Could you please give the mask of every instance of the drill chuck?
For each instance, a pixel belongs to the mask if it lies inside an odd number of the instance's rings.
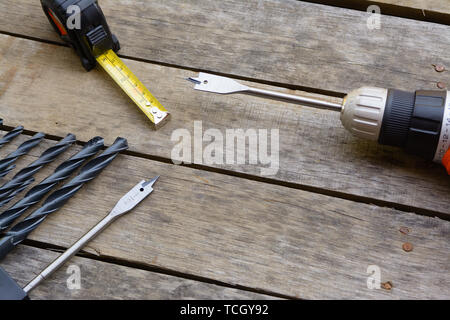
[[[341,116],[341,120],[345,128],[358,137],[380,142],[380,144],[401,147],[411,154],[418,155],[425,159],[441,163],[447,151],[450,147],[450,91],[424,91],[408,92],[392,89],[386,89],[371,87],[363,87],[348,94],[344,101]]]

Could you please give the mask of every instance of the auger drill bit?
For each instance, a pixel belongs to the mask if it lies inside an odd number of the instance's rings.
[[[16,137],[22,133],[24,128],[23,126],[18,126],[11,131],[4,135],[0,140],[0,148],[11,141]]]
[[[10,196],[18,187],[22,187],[24,182],[33,176],[47,164],[55,160],[58,156],[69,148],[76,140],[76,136],[72,134],[68,134],[66,137],[61,140],[55,145],[51,147],[42,153],[40,157],[25,168],[21,170],[9,181],[0,187],[0,202],[4,200]],[[1,202],[0,207],[2,206]]]
[[[6,175],[12,170],[14,169],[13,163],[20,157],[26,154],[33,148],[39,144],[46,135],[43,133],[37,133],[30,139],[21,144],[15,151],[11,153],[2,160],[0,162],[0,177],[4,177]]]
[[[56,168],[53,174],[48,177],[28,191],[26,195],[7,210],[0,215],[0,231],[3,231],[10,227],[15,220],[26,212],[28,208],[42,200],[58,183],[66,179],[70,176],[88,159],[97,153],[104,145],[104,140],[100,137],[95,137],[88,142],[83,148],[83,149]]]
[[[102,154],[90,161],[83,167],[78,175],[59,189],[51,194],[44,202],[42,206],[22,221],[18,223],[9,230],[0,241],[0,259],[4,258],[6,255],[20,243],[45,220],[48,215],[58,210],[87,182],[92,180],[108,165],[115,159],[118,153],[128,148],[127,140],[123,138],[118,138],[112,146],[105,150]]]

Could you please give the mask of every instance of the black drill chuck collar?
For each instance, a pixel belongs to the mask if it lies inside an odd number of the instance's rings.
[[[42,7],[51,24],[62,39],[72,47],[80,57],[83,67],[88,71],[92,70],[97,64],[96,58],[107,51],[112,49],[116,52],[120,50],[120,45],[118,39],[112,34],[97,0],[41,0]]]
[[[379,139],[379,143],[404,148],[408,153],[416,155],[429,160],[433,160],[436,154],[443,124],[443,120],[447,96],[447,91],[427,91],[407,92],[398,90],[390,89],[388,95],[384,116]]]

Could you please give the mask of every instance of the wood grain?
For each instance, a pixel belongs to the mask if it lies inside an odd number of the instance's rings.
[[[438,82],[442,81],[450,85],[450,73],[439,74],[434,71],[432,64],[443,64],[450,67],[450,59],[448,55],[450,31],[447,26],[383,15],[381,30],[369,30],[366,23],[369,15],[365,12],[292,0],[232,0],[220,1],[198,0],[189,1],[167,0],[163,1],[153,0],[103,0],[101,4],[111,27],[121,41],[123,55],[156,62],[212,71],[318,90],[345,93],[364,85],[369,85],[411,90],[424,89],[435,89]],[[60,41],[41,11],[39,2],[28,0],[0,1],[0,30],[52,41]]]
[[[133,156],[121,155],[100,176],[77,193],[62,210],[52,215],[30,236],[31,240],[67,247],[105,216],[122,196],[141,179],[161,175],[153,194],[130,213],[117,221],[86,247],[86,251],[100,257],[117,259],[145,267],[155,267],[281,295],[309,299],[401,299],[437,298],[448,299],[450,295],[450,222],[414,214],[264,183],[157,162]],[[391,281],[394,285],[393,291],[367,289],[368,265],[380,266],[382,282]],[[21,160],[20,166],[34,159],[44,149],[54,143],[47,141]],[[59,162],[55,162],[37,175],[37,181],[45,177]],[[411,253],[402,249],[403,242],[410,242],[415,247]],[[410,233],[406,235],[399,231],[403,227],[409,227]],[[73,147],[59,161],[80,147]],[[24,136],[14,141],[17,145]]]
[[[87,73],[78,65],[77,57],[67,48],[0,35],[0,115],[8,126],[24,125],[28,130],[43,131],[58,136],[64,136],[69,132],[77,134],[79,140],[86,141],[98,134],[112,141],[118,135],[128,138],[131,150],[142,154],[170,159],[172,150],[176,143],[170,140],[175,129],[186,128],[193,135],[195,121],[202,121],[203,129],[217,128],[224,134],[227,129],[280,129],[280,169],[276,175],[265,177],[302,188],[313,188],[347,197],[364,197],[364,201],[388,201],[392,207],[399,204],[415,210],[423,209],[448,215],[448,195],[450,191],[450,182],[443,168],[408,155],[398,149],[382,146],[355,138],[342,127],[338,113],[244,95],[222,96],[193,90],[192,84],[184,79],[196,73],[173,68],[163,67],[147,63],[125,60],[129,66],[172,114],[172,120],[158,131],[151,130],[147,120],[127,97],[103,71],[97,70]],[[227,165],[213,164],[208,166],[261,177],[262,165],[243,165],[231,164]],[[259,87],[296,94],[305,94],[296,91],[253,84]],[[239,152],[246,152],[245,148],[239,148]]]
[[[237,300],[257,299],[261,300],[274,299],[269,296],[220,286],[158,273],[113,264],[80,257],[75,257],[48,279],[41,284],[29,295],[32,300],[115,300],[123,299],[132,300],[153,299],[160,300],[183,299],[214,299]],[[13,279],[17,279],[19,285],[23,287],[60,254],[56,252],[25,246],[20,246],[0,264],[10,275]],[[68,266],[78,266],[80,271],[81,288],[69,290],[67,285],[67,281],[71,274]]]

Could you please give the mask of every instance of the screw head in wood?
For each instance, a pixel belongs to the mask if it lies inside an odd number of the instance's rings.
[[[442,82],[438,82],[437,85],[438,88],[441,89],[445,89],[446,88],[446,84]]]
[[[411,252],[413,249],[413,245],[411,243],[407,242],[403,244],[402,247],[405,252]]]
[[[440,73],[446,71],[446,69],[443,65],[437,64],[439,65],[433,65],[435,69],[435,71]]]
[[[392,290],[393,286],[392,282],[390,281],[386,281],[388,282],[381,283],[381,287],[384,289],[389,291]]]

